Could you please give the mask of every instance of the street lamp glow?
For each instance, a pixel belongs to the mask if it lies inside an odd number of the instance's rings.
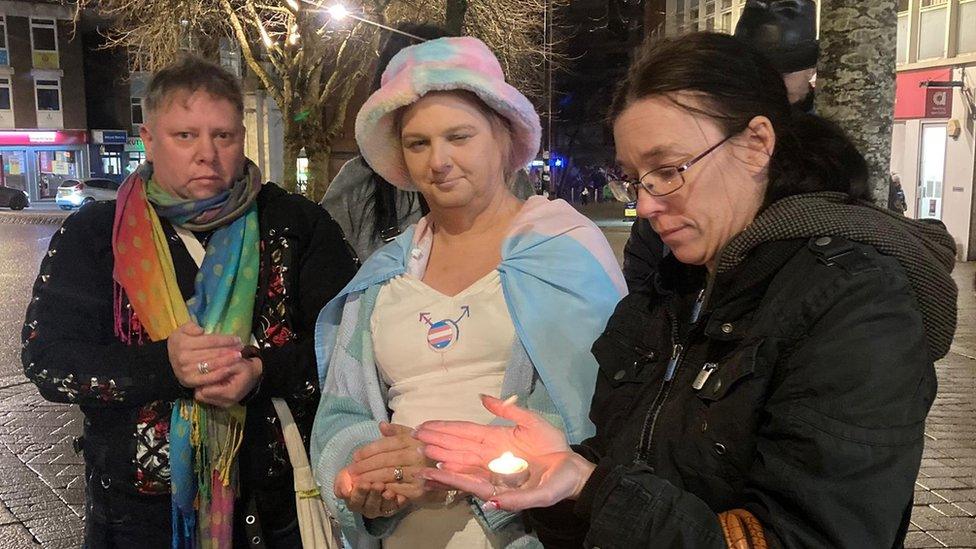
[[[395,33],[408,37],[419,42],[425,42],[427,39],[369,19],[364,16],[357,15],[352,13],[342,4],[336,4],[326,9],[322,7],[320,3],[314,2],[311,0],[300,0],[301,2],[315,7],[312,11],[320,13],[328,13],[331,17],[333,21],[340,21],[349,18]]]
[[[348,10],[343,6],[340,3],[329,8],[328,11],[331,16],[334,20],[340,21],[348,16],[349,14]]]

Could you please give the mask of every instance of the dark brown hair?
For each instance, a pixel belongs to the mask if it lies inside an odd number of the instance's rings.
[[[755,116],[764,116],[771,121],[776,137],[776,145],[768,169],[769,182],[764,202],[766,206],[786,196],[819,191],[837,191],[846,193],[853,199],[866,199],[871,196],[867,183],[867,166],[863,157],[843,131],[832,122],[791,108],[781,75],[757,50],[729,35],[703,32],[656,40],[643,45],[611,104],[610,121],[615,120],[631,103],[654,96],[664,96],[686,111],[712,119],[728,136],[744,130]],[[695,106],[678,99],[679,92],[690,92],[699,100]]]
[[[238,79],[216,64],[194,55],[185,55],[173,63],[164,67],[153,74],[148,84],[145,100],[145,107],[150,118],[172,100],[175,92],[185,91],[191,94],[199,90],[205,91],[213,97],[227,100],[236,108],[239,113],[243,114],[243,96]]]

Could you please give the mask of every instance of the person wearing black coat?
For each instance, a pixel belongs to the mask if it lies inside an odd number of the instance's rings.
[[[487,500],[486,509],[529,510],[529,524],[547,547],[738,549],[776,547],[902,547],[907,533],[923,447],[925,419],[937,391],[934,361],[947,354],[955,330],[957,290],[950,274],[954,264],[954,242],[942,225],[907,219],[870,203],[865,160],[841,130],[826,120],[791,109],[780,75],[757,51],[727,35],[698,33],[653,43],[638,55],[611,109],[617,154],[632,176],[624,191],[670,250],[646,286],[623,299],[592,348],[600,368],[590,414],[597,433],[572,449],[544,418],[507,401],[483,397],[486,408],[516,426],[484,426],[446,421],[428,422],[417,429],[427,456],[440,463],[420,474],[435,486],[450,485]],[[528,461],[529,478],[515,489],[491,475],[486,465],[507,450]]]
[[[46,400],[79,405],[84,415],[84,436],[75,441],[86,462],[86,548],[172,547],[170,419],[176,399],[207,401],[221,408],[240,402],[246,406],[243,439],[236,460],[240,487],[235,505],[234,547],[300,547],[292,471],[278,418],[270,399],[280,397],[288,404],[306,444],[320,395],[312,332],[319,311],[353,276],[357,266],[337,224],[317,204],[260,180],[252,170],[258,230],[258,273],[251,332],[257,347],[248,358],[238,351],[233,367],[251,366],[247,384],[198,382],[222,374],[217,359],[202,359],[190,368],[192,376],[178,368],[173,336],[153,342],[133,305],[138,295],[130,296],[116,277],[113,227],[117,209],[116,200],[87,205],[66,219],[52,238],[35,283],[23,331],[23,362],[25,373]],[[158,73],[148,89],[156,107],[150,118],[152,178],[161,187],[187,193],[208,192],[205,186],[229,184],[224,178],[197,174],[240,174],[238,167],[257,169],[243,158],[240,92],[235,78],[208,62],[190,57]],[[194,297],[198,267],[172,220],[159,213],[159,224],[170,253],[175,281],[184,301]],[[205,245],[219,229],[182,233]],[[183,340],[205,341],[206,335],[195,338],[180,334]],[[180,154],[192,157],[186,162],[173,162]],[[181,170],[192,170],[193,177],[180,178]]]

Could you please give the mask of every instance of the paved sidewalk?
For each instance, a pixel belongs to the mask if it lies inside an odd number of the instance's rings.
[[[81,432],[82,416],[78,408],[45,402],[30,382],[17,380],[16,384],[6,384],[0,390],[0,507],[0,548],[18,547],[73,548],[81,546],[84,513],[83,460],[72,450],[72,438]]]
[[[976,293],[973,288],[976,263],[958,264],[954,276],[960,289],[959,306],[959,323],[952,349],[948,356],[937,364],[939,387],[937,397],[927,421],[926,442],[920,473],[916,483],[916,496],[910,532],[906,541],[906,548],[951,547],[976,548]]]

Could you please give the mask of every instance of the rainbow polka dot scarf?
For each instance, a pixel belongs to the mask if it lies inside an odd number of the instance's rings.
[[[114,276],[129,297],[133,308],[153,342],[163,340],[191,318],[209,333],[235,334],[246,343],[250,338],[259,267],[259,227],[255,199],[261,187],[260,171],[248,161],[244,176],[217,197],[199,201],[178,199],[164,192],[152,179],[152,164],[146,163],[129,176],[119,189],[113,229]],[[173,548],[232,548],[233,539],[233,506],[238,483],[236,458],[243,438],[245,410],[242,406],[220,409],[183,398],[175,403],[170,428],[170,459],[172,486]],[[184,303],[177,281],[170,250],[159,217],[190,230],[214,230],[195,281],[194,297]]]

